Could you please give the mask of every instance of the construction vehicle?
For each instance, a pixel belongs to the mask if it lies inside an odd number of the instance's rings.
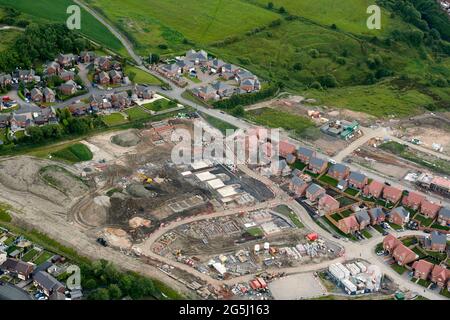
[[[142,180],[144,184],[148,184],[153,183],[153,179],[148,177],[144,174],[139,174],[139,176]]]

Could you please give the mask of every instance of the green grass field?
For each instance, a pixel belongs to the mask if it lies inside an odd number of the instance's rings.
[[[309,119],[305,117],[299,116],[269,108],[262,108],[246,112],[245,117],[249,120],[261,125],[267,126],[271,128],[282,128],[288,131],[293,131],[296,135],[301,136],[304,132],[307,129],[315,125]]]
[[[127,0],[123,1],[97,0],[89,0],[88,3],[103,13],[117,26],[137,40],[140,50],[146,53],[148,49],[159,50],[158,45],[162,44],[169,45],[171,49],[178,50],[185,47],[182,43],[184,37],[199,44],[206,44],[234,36],[238,36],[247,31],[260,26],[265,25],[278,18],[278,15],[239,0],[211,0],[207,1],[197,0],[182,1],[174,0]]]
[[[130,73],[136,74],[133,80],[133,82],[141,84],[157,85],[161,85],[162,83],[159,79],[152,75],[144,71],[133,66],[127,66],[125,69],[125,74],[130,75]]]
[[[111,113],[113,114],[103,116],[102,119],[105,124],[110,127],[113,126],[123,124],[128,122],[121,113]]]
[[[70,0],[57,0],[59,1],[47,0],[32,1],[24,0],[0,0],[0,6],[2,5],[14,8],[32,17],[34,21],[45,21],[65,23],[69,15],[65,12],[69,6],[74,4],[74,2]],[[126,55],[126,52],[119,40],[105,27],[92,16],[84,10],[82,8],[81,17],[81,32],[89,38],[119,53]]]
[[[79,143],[77,143],[70,146],[52,153],[51,155],[56,158],[68,161],[72,163],[73,163],[92,160],[93,156],[92,152],[89,149],[86,145]]]
[[[233,130],[233,131],[237,130],[237,127],[222,120],[202,113],[202,117],[213,127],[219,130],[225,135],[228,129],[229,130]]]
[[[52,256],[53,258],[53,254],[47,251],[43,251],[35,260],[34,263],[37,265],[39,265],[45,262],[51,258]]]
[[[276,8],[283,6],[289,14],[305,17],[317,23],[328,26],[336,24],[339,29],[353,33],[375,35],[384,34],[398,28],[406,28],[405,24],[397,19],[392,19],[386,11],[382,12],[382,30],[368,30],[366,23],[369,16],[366,12],[368,7],[376,3],[374,0],[348,0],[338,2],[334,0],[318,0],[314,1],[308,0],[277,0],[273,2]],[[264,6],[269,2],[265,0],[248,0]]]
[[[259,237],[264,235],[264,233],[262,229],[258,227],[255,227],[247,229],[247,232],[251,235],[255,237]]]

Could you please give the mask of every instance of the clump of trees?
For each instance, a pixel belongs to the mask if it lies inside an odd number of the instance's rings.
[[[82,287],[89,292],[88,299],[93,300],[114,300],[121,299],[128,296],[135,300],[148,297],[161,298],[161,293],[155,286],[152,280],[135,273],[129,272],[121,272],[116,269],[114,265],[107,261],[103,260],[99,260],[89,265],[81,266],[82,282]]]
[[[53,60],[59,53],[64,52],[80,53],[82,51],[90,48],[89,42],[77,33],[68,29],[65,24],[30,24],[20,36],[16,40],[12,47],[8,50],[0,55],[0,70],[9,72],[13,71],[16,67],[25,68],[29,68],[38,62]]]

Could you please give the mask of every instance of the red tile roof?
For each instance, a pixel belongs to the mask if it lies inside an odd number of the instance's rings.
[[[414,263],[412,267],[417,271],[424,274],[429,274],[432,270],[434,266],[434,264],[425,260],[421,260],[414,262]]]
[[[421,205],[421,212],[427,212],[432,214],[435,215],[437,214],[441,207],[440,205],[428,200],[428,199],[425,198],[422,202]]]
[[[438,265],[435,265],[432,271],[432,276],[433,278],[440,277],[445,280],[448,280],[450,277],[450,270]]]
[[[401,262],[403,264],[408,264],[408,263],[413,261],[418,258],[418,255],[413,251],[407,247],[402,243],[401,243],[394,249],[393,254],[393,256],[396,260]]]
[[[410,192],[408,196],[403,199],[403,203],[406,205],[420,205],[425,198],[426,197],[422,195],[414,192]]]
[[[280,155],[285,157],[286,156],[289,154],[294,154],[296,150],[296,146],[286,141],[280,141],[279,144],[279,151]]]
[[[378,181],[374,180],[366,187],[366,194],[370,194],[374,196],[379,197],[380,196],[382,191],[383,191],[384,184]]]
[[[393,199],[397,201],[401,198],[402,194],[402,190],[399,189],[391,186],[386,186],[384,189],[383,194],[384,198],[388,198]]]
[[[343,219],[342,220],[342,221],[348,228],[350,230],[356,227],[357,228],[359,228],[359,225],[355,216],[350,216]]]
[[[383,246],[389,248],[387,249],[392,249],[398,246],[398,245],[402,242],[396,238],[396,237],[391,234],[390,234],[386,236],[383,241]]]

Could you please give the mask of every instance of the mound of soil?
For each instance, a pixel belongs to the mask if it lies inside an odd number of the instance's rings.
[[[134,197],[139,198],[152,198],[156,197],[157,193],[148,190],[141,184],[130,184],[126,189],[127,193]]]
[[[120,146],[123,147],[132,147],[138,145],[141,141],[141,139],[133,132],[125,132],[114,136],[113,136],[111,141],[115,144]]]

